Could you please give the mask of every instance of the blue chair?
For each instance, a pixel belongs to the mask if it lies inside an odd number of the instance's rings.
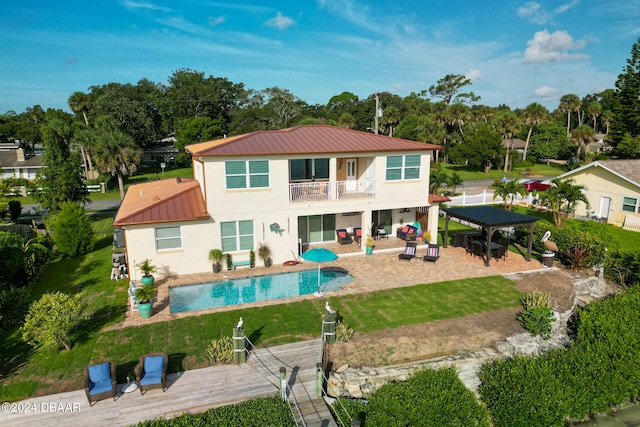
[[[111,397],[115,400],[116,394],[116,387],[115,366],[113,362],[109,361],[98,364],[90,365],[85,368],[85,384],[84,388],[91,407],[93,402]]]
[[[144,391],[155,388],[162,388],[164,393],[166,386],[166,374],[168,362],[168,355],[164,352],[158,352],[154,353],[151,353],[141,356],[138,364],[135,369],[136,381],[142,395]]]

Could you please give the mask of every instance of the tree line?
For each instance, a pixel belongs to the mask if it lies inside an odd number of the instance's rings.
[[[492,168],[509,168],[515,162],[560,158],[574,161],[591,160],[585,149],[601,133],[612,150],[605,155],[623,158],[640,158],[640,39],[632,46],[631,55],[616,82],[616,87],[582,97],[572,94],[564,94],[553,112],[535,101],[525,108],[513,109],[506,105],[491,107],[479,103],[480,98],[471,91],[472,82],[462,75],[448,74],[427,89],[404,97],[385,92],[375,93],[363,99],[348,91],[331,97],[326,105],[309,105],[286,89],[274,87],[256,91],[222,77],[207,76],[201,71],[180,69],[173,72],[166,84],[156,83],[144,78],[135,84],[108,83],[89,87],[87,92],[76,91],[67,98],[72,115],[58,109],[44,109],[38,104],[19,114],[10,110],[0,117],[0,138],[19,140],[28,153],[37,144],[44,144],[46,151],[58,151],[45,160],[49,167],[66,164],[68,169],[81,168],[89,179],[100,173],[117,176],[122,186],[122,175],[134,173],[139,164],[143,149],[168,136],[174,136],[180,153],[177,160],[189,164],[184,146],[197,142],[260,130],[279,129],[302,124],[326,124],[441,145],[441,161],[488,170]],[[514,139],[526,141],[522,153],[510,148]],[[381,108],[381,115],[376,119],[377,99]],[[77,200],[83,200],[87,194],[77,194]],[[43,181],[52,181],[44,171]]]

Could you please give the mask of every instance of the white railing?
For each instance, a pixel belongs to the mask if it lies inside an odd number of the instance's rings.
[[[330,182],[311,182],[309,183],[293,183],[289,184],[290,188],[290,201],[293,202],[318,201],[330,200]]]
[[[334,183],[324,182],[289,183],[290,202],[324,201],[338,199],[353,199],[370,198],[375,197],[375,180],[372,179],[368,180],[340,181]]]
[[[368,198],[375,197],[375,180],[371,179],[366,180],[342,181],[335,182],[337,190],[336,193],[338,199],[349,199]]]
[[[483,190],[483,192],[478,194],[468,195],[464,192],[460,196],[450,197],[451,201],[447,203],[450,205],[463,206],[495,204],[500,204],[504,203],[502,196],[496,196],[494,200],[494,195],[492,191]],[[515,206],[517,204],[530,206],[537,205],[538,200],[532,193],[528,193],[525,197],[517,194],[513,202]],[[507,204],[511,203],[511,197],[507,197]]]

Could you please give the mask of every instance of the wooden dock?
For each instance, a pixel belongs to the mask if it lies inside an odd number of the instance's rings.
[[[0,415],[0,425],[4,427],[43,425],[48,427],[63,426],[129,426],[144,420],[161,417],[170,418],[186,412],[201,412],[211,408],[238,403],[254,397],[266,397],[278,394],[278,368],[283,365],[286,369],[286,377],[301,410],[304,422],[299,425],[331,427],[336,425],[323,399],[315,397],[315,366],[320,354],[320,339],[310,341],[259,349],[248,357],[248,363],[240,365],[220,365],[167,375],[168,387],[164,393],[159,389],[150,390],[141,395],[139,391],[124,394],[119,391],[123,385],[118,385],[119,392],[115,400],[107,399],[95,403],[90,408],[84,390],[80,390],[28,399],[14,404],[7,412],[4,405]],[[275,376],[269,373],[275,365]]]

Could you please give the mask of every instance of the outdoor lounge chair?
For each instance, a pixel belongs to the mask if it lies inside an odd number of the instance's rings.
[[[423,257],[423,261],[428,261],[435,262],[438,260],[439,256],[439,245],[435,244],[429,244],[427,249],[427,253],[428,254]]]
[[[347,234],[347,230],[345,229],[336,229],[337,239],[340,244],[351,244],[352,242],[352,238]]]
[[[144,391],[155,388],[162,388],[164,393],[166,386],[166,374],[168,362],[168,355],[164,352],[158,352],[154,353],[151,353],[141,356],[138,364],[135,369],[136,381],[142,395]]]
[[[113,362],[109,361],[98,364],[90,365],[85,368],[84,377],[85,375],[85,383],[84,387],[87,398],[91,407],[93,402],[111,397],[115,400],[116,392],[116,385],[115,366]]]
[[[417,236],[417,228],[412,225],[407,224],[402,227],[397,229],[396,234],[397,237],[406,241],[415,241]]]
[[[354,227],[353,229],[354,235],[354,239],[356,243],[360,244],[362,237],[362,228],[360,227]]]
[[[415,256],[417,244],[418,243],[409,241],[410,242],[407,242],[405,247],[404,252],[398,255],[399,260],[404,259],[409,261],[413,258],[415,257]]]

